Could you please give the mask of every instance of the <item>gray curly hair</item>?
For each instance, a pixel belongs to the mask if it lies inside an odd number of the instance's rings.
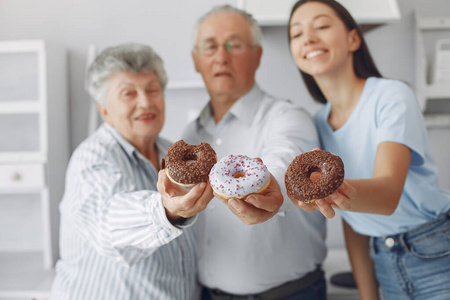
[[[150,47],[146,45],[134,43],[127,43],[105,49],[95,59],[90,66],[87,71],[85,82],[85,87],[91,97],[99,104],[106,105],[107,82],[110,76],[118,72],[131,72],[135,73],[144,72],[156,72],[163,90],[165,89],[168,81],[163,62],[159,55]]]

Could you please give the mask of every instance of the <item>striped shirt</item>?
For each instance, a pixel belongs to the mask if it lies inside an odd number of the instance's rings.
[[[149,160],[142,155],[111,126],[104,124],[93,134],[89,137],[74,151],[67,170],[65,194],[60,205],[61,218],[60,239],[61,258],[56,264],[56,277],[53,284],[51,298],[55,300],[77,299],[82,300],[108,300],[121,299],[126,300],[153,299],[194,299],[198,293],[198,287],[196,282],[195,241],[193,231],[189,228],[179,228],[174,226],[167,220],[160,194],[156,191],[157,171]],[[156,143],[161,160],[170,145],[168,141],[158,138]]]

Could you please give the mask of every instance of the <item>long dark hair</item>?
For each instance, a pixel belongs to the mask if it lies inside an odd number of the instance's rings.
[[[353,66],[356,76],[361,78],[376,77],[382,77],[373,60],[363,36],[361,29],[346,8],[334,0],[299,0],[294,5],[291,11],[288,25],[291,22],[292,16],[298,7],[308,2],[319,2],[328,5],[334,10],[345,25],[348,30],[356,29],[358,35],[361,41],[361,44],[359,49],[353,53]],[[325,104],[327,101],[321,90],[312,76],[303,72],[304,71],[299,70],[306,86],[309,92],[316,102]],[[291,42],[289,28],[288,29],[288,33],[289,45]]]

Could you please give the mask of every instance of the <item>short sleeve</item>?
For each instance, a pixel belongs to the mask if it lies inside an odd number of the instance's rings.
[[[390,81],[389,85],[383,86],[379,88],[380,94],[376,109],[376,122],[377,126],[376,137],[376,142],[378,145],[383,142],[394,142],[402,144],[406,146],[412,150],[412,154],[411,165],[420,165],[424,163],[424,157],[426,150],[424,147],[426,143],[425,139],[426,131],[421,111],[414,94],[410,88],[402,82]]]

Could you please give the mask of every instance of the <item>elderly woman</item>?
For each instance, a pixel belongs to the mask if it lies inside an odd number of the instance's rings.
[[[56,277],[52,290],[52,299],[62,300],[67,299],[93,300],[106,299],[193,299],[198,294],[195,274],[196,268],[193,235],[189,227],[197,213],[204,209],[213,197],[212,190],[203,183],[196,186],[189,191],[174,187],[170,196],[165,192],[163,198],[156,188],[167,184],[165,175],[158,181],[159,163],[171,144],[158,136],[164,124],[164,91],[167,79],[161,58],[148,46],[137,44],[126,44],[106,49],[95,60],[88,70],[86,84],[89,93],[96,102],[104,123],[74,151],[67,170],[65,194],[60,206],[61,216],[61,230],[60,234],[61,258],[56,266]]]

